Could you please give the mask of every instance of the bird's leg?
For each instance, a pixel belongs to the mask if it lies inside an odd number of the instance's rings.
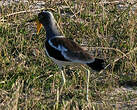
[[[82,65],[81,65],[84,70],[85,68],[87,75],[87,80],[86,84],[87,82],[86,95],[86,99],[88,103],[89,101],[89,97],[88,99],[89,93],[89,82],[90,74],[90,70],[86,68]]]
[[[60,91],[60,93],[61,93],[66,82],[64,71],[64,68],[61,66],[59,66],[59,67],[61,71],[63,81],[62,84]]]
[[[62,84],[60,89],[60,91],[58,87],[57,92],[57,99],[55,107],[55,109],[58,109],[59,99],[61,93],[66,82],[65,75],[64,74],[64,70],[63,66],[58,65],[60,69],[62,76],[62,80],[63,78]]]
[[[90,72],[87,68],[87,88],[86,93],[87,91],[86,97],[87,102],[88,101],[89,89],[89,80],[90,76]]]
[[[64,68],[62,66],[61,68],[61,72],[63,80],[63,85],[65,85],[66,81],[64,72]]]

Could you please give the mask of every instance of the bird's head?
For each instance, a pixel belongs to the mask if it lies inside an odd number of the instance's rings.
[[[45,26],[49,26],[53,24],[54,22],[55,24],[55,20],[54,17],[52,13],[48,11],[43,11],[38,14],[38,18],[36,22],[37,22],[37,32],[38,34],[41,28],[43,24],[44,27]]]
[[[48,25],[53,22],[54,22],[54,17],[52,13],[48,11],[42,11],[42,12],[38,14],[38,19],[40,23],[44,25]]]

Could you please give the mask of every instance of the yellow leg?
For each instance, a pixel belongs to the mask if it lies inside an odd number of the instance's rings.
[[[63,80],[63,84],[64,86],[66,82],[65,75],[62,67],[61,72]]]
[[[54,105],[55,109],[58,109],[59,99],[61,93],[66,82],[64,71],[63,67],[59,65],[58,65],[61,71],[63,81],[61,86],[60,91],[58,87],[57,92],[57,97],[56,101],[57,99],[55,106]]]
[[[89,97],[89,80],[90,76],[90,72],[87,68],[87,88],[86,93],[87,91],[86,98],[87,102],[89,100],[88,95]]]
[[[62,76],[63,81],[63,85],[65,85],[66,81],[65,77],[64,70],[63,66],[59,65],[57,66],[60,68]]]
[[[81,65],[84,70],[85,68],[87,75],[87,80],[86,84],[87,82],[86,93],[86,99],[88,103],[89,100],[89,82],[90,74],[90,70],[85,67],[82,65]]]
[[[66,82],[64,71],[63,67],[61,66],[59,66],[60,70],[61,70],[62,78],[62,85],[60,89],[60,93],[61,93]]]

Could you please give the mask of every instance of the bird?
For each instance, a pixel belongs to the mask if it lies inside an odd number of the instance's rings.
[[[37,33],[38,35],[42,26],[45,28],[46,34],[46,39],[44,43],[45,47],[45,50],[48,57],[52,59],[55,64],[57,64],[61,71],[61,72],[63,79],[63,83],[62,87],[66,82],[65,75],[63,69],[63,68],[65,65],[78,64],[84,64],[88,66],[92,69],[99,72],[100,71],[104,69],[104,59],[98,58],[96,58],[91,55],[76,43],[74,41],[67,38],[60,33],[58,29],[56,21],[52,13],[52,12],[45,10],[46,11],[41,11],[38,15],[38,19],[36,20],[37,26]],[[87,93],[86,98],[88,102],[88,93],[90,72],[87,68]]]

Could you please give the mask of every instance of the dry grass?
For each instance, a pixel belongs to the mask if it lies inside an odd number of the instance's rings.
[[[46,1],[46,2],[32,0],[28,2],[15,2],[1,7],[0,22],[0,94],[0,109],[3,110],[32,109],[36,110],[45,109],[62,109],[67,110],[74,109],[79,110],[83,109],[86,110],[91,109],[95,110],[126,109],[137,109],[137,94],[136,90],[137,82],[137,14],[137,4],[133,1],[130,3],[125,0],[125,1],[106,0],[106,2],[102,2],[97,0],[79,0],[75,1],[65,0]],[[87,48],[94,56],[106,59],[107,64],[106,68],[103,72],[99,73],[92,72],[90,80],[89,103],[86,102],[86,76],[85,71],[79,66],[74,67],[70,66],[66,66],[66,80],[67,78],[66,86],[60,95],[59,93],[59,89],[61,85],[62,78],[58,68],[45,54],[43,47],[44,47],[45,33],[44,28],[39,35],[36,35],[36,27],[34,23],[26,22],[37,15],[43,9],[51,10],[56,18],[60,32],[68,38],[72,39],[84,48]]]

